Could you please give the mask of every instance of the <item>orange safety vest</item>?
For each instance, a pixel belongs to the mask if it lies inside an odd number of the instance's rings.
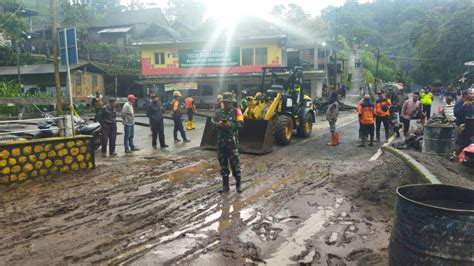
[[[363,103],[360,105],[359,114],[359,120],[361,124],[366,125],[373,125],[375,121],[375,108],[372,102],[368,104]]]
[[[362,99],[358,102],[357,107],[357,112],[360,113],[361,113],[362,109],[361,104],[362,106],[363,99]]]
[[[194,99],[191,97],[187,97],[185,100],[184,105],[186,109],[189,109],[194,107]]]
[[[237,106],[236,111],[236,118],[237,122],[242,122],[244,121],[242,112],[239,106],[238,108]]]
[[[179,101],[180,100],[174,99],[172,103],[172,111],[175,112],[180,112],[181,110],[181,106]]]
[[[389,99],[384,99],[382,100],[377,100],[375,104],[375,108],[376,114],[378,117],[385,117],[390,115],[390,112],[388,108],[391,106],[391,100]],[[387,108],[387,110],[386,111],[382,110],[382,106],[386,106]]]

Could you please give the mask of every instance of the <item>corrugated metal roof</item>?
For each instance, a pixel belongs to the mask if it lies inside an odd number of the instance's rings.
[[[119,27],[117,28],[109,28],[98,31],[99,34],[106,33],[124,33],[128,32],[133,28],[131,27]]]
[[[140,24],[150,24],[154,23],[161,26],[169,26],[169,24],[165,17],[160,8],[150,8],[152,9],[132,10],[109,14],[108,13],[105,17],[95,24],[94,28],[100,28],[118,26],[124,26]]]
[[[20,66],[20,72],[22,75],[35,74],[49,74],[54,73],[54,64],[38,64],[36,65],[26,65]],[[0,76],[18,75],[18,71],[16,66],[4,66],[0,68]],[[85,62],[77,64],[74,65],[70,65],[70,69],[73,70],[82,67],[86,65],[90,65],[96,69],[100,69],[100,68],[90,63]],[[60,65],[60,72],[66,72],[66,66]],[[106,73],[102,70],[101,72]]]
[[[205,43],[209,40],[207,39],[173,39],[171,38],[159,40],[154,40],[153,38],[149,38],[149,39],[140,40],[140,41],[132,43],[132,45],[140,46],[145,45],[170,44],[193,43]],[[287,35],[267,35],[269,36],[265,36],[245,37],[235,38],[236,41],[244,41],[257,40],[278,39],[286,39]]]

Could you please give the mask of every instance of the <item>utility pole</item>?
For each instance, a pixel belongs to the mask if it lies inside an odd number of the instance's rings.
[[[335,38],[334,55],[335,62],[334,65],[334,84],[333,91],[336,92],[337,92],[337,74],[338,70],[337,65],[337,50],[338,42],[337,38],[338,34],[337,28],[338,30],[337,17],[337,12],[336,10],[335,19],[336,24],[335,27]]]
[[[16,57],[17,71],[17,75],[18,83],[21,87],[21,80],[20,63],[20,53],[19,40],[18,40],[14,42],[16,42]]]
[[[62,115],[62,99],[60,79],[59,71],[58,54],[58,36],[56,24],[56,19],[55,0],[50,0],[51,18],[52,22],[52,26],[51,30],[52,34],[53,58],[54,69],[54,73],[56,92],[56,108],[58,115]]]
[[[377,88],[378,80],[378,75],[379,67],[380,53],[380,49],[378,46],[377,51],[377,56],[376,65],[375,82],[375,89],[377,94],[377,92],[378,86]]]

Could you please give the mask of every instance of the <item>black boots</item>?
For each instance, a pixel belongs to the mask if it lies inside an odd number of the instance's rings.
[[[239,194],[240,193],[242,192],[241,185],[241,179],[240,175],[239,175],[235,177],[236,181],[236,190]]]
[[[229,192],[230,188],[229,190],[229,176],[222,176],[223,182],[223,188],[217,192],[221,193],[224,193]]]
[[[358,146],[361,147],[365,147],[366,139],[366,138],[364,135],[361,139],[361,140]]]
[[[229,184],[229,176],[223,176],[223,187],[217,192],[222,193],[226,193],[230,191]],[[236,190],[239,194],[240,193],[242,192],[241,185],[241,180],[240,176],[237,176],[235,177],[236,181]]]
[[[371,138],[370,139],[369,146],[373,146],[374,144],[373,145],[374,139],[373,135],[369,137]]]

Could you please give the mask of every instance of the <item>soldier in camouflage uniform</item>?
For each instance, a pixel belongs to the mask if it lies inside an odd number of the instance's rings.
[[[227,92],[223,94],[223,100],[222,98],[223,105],[216,109],[213,119],[213,122],[217,130],[217,138],[218,160],[221,167],[221,173],[223,180],[223,188],[218,192],[224,193],[229,191],[229,173],[228,163],[230,162],[232,173],[236,181],[236,192],[242,193],[241,186],[240,158],[239,151],[238,130],[240,123],[242,120],[242,115],[241,110],[232,106],[237,102],[231,92]]]

